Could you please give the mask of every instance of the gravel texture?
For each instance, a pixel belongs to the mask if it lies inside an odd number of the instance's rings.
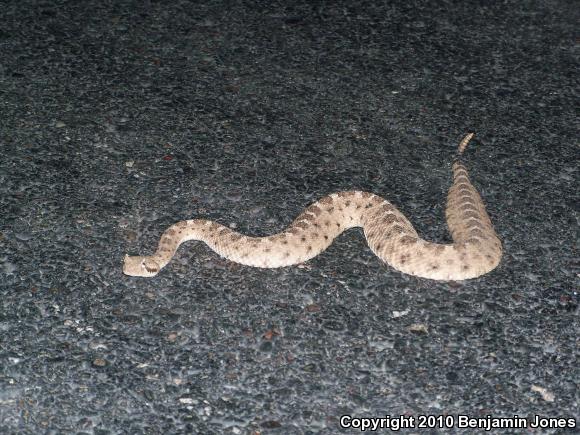
[[[577,428],[508,430],[500,433],[574,433],[580,424],[579,398],[578,119],[578,4],[573,1],[287,1],[19,1],[1,2],[0,15],[0,434],[320,434],[361,433],[360,429],[341,429],[341,418],[451,416],[455,433],[484,433],[484,429],[461,429],[458,414],[477,417],[563,418]],[[467,153],[467,165],[504,243],[505,255],[498,269],[479,279],[462,282],[436,282],[403,275],[380,262],[369,250],[359,229],[344,234],[324,253],[301,267],[267,270],[244,267],[223,260],[201,244],[189,242],[158,277],[146,280],[122,275],[123,254],[152,253],[163,230],[176,221],[197,216],[214,219],[249,234],[266,235],[282,230],[305,206],[328,193],[345,189],[371,190],[398,205],[426,239],[449,240],[443,216],[452,155],[458,142],[469,130],[477,133]],[[405,433],[442,433],[417,427]]]

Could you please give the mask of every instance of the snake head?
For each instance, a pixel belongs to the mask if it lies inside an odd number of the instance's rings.
[[[125,255],[123,269],[123,273],[130,276],[134,276],[151,277],[155,276],[159,272],[160,268],[159,264],[154,260],[149,257],[135,256],[131,256]]]

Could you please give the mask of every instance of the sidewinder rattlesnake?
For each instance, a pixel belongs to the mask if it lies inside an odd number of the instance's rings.
[[[499,264],[502,254],[501,243],[493,227],[480,195],[470,182],[467,171],[459,159],[474,133],[470,133],[461,141],[453,167],[453,183],[448,193],[446,211],[446,221],[453,240],[453,244],[438,244],[421,239],[407,218],[388,201],[371,193],[359,191],[345,191],[332,194],[321,199],[307,208],[283,232],[267,237],[249,237],[217,223],[203,219],[181,221],[168,228],[161,237],[157,251],[151,256],[125,256],[123,270],[126,275],[148,277],[155,276],[173,257],[180,244],[190,240],[204,241],[213,251],[226,258],[245,265],[266,268],[284,267],[304,262],[324,251],[342,231],[355,227],[362,227],[370,249],[382,260],[401,272],[435,280],[462,280],[478,277],[492,270]]]

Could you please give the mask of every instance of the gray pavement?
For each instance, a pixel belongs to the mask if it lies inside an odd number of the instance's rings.
[[[485,433],[485,424],[525,424],[527,428],[496,430],[487,433],[577,433],[579,421],[578,199],[578,9],[575,1],[420,2],[34,1],[0,1],[0,434],[323,434],[362,433],[357,424],[412,425],[405,433],[464,433]],[[152,253],[163,230],[177,220],[206,217],[252,235],[267,235],[282,230],[304,207],[328,193],[348,189],[369,190],[393,201],[426,239],[448,241],[443,205],[450,182],[450,164],[457,142],[469,131],[476,131],[466,162],[504,244],[505,255],[498,269],[478,279],[461,282],[436,282],[404,275],[381,263],[369,250],[359,229],[344,233],[326,252],[300,267],[265,270],[225,262],[201,243],[187,243],[156,279],[131,278],[122,274],[122,255]],[[543,425],[567,427],[531,428],[535,418]]]

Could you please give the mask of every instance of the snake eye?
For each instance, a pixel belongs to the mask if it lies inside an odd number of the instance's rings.
[[[156,273],[159,271],[159,267],[154,263],[153,265],[148,265],[146,261],[143,261],[142,263],[142,267],[149,273]]]

